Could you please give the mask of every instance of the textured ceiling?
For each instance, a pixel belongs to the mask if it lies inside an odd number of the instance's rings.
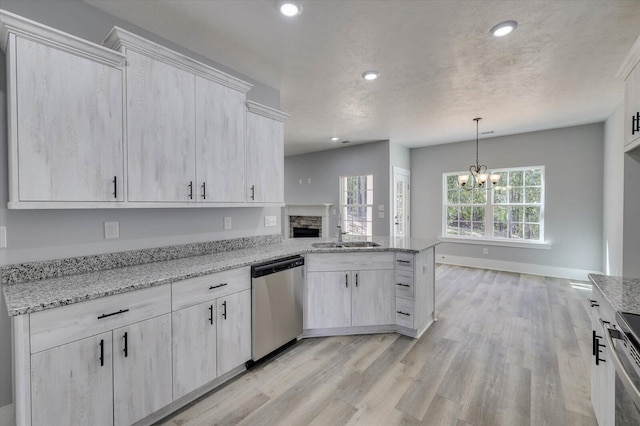
[[[406,146],[414,147],[475,139],[474,116],[484,117],[479,131],[493,130],[496,136],[603,121],[623,99],[623,84],[614,77],[621,63],[640,32],[640,0],[555,0],[551,1],[411,0],[303,0],[303,14],[293,19],[280,16],[272,0],[84,0],[101,9],[225,65],[281,91],[281,108],[292,116],[285,125],[285,153],[290,155],[344,146],[328,141],[334,135],[354,143],[387,139]],[[494,38],[487,32],[496,23],[513,18],[520,26],[508,37]],[[366,82],[360,77],[363,71],[376,68],[382,74],[376,82]]]

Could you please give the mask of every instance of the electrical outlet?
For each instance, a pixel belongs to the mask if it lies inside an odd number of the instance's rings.
[[[118,220],[113,222],[104,222],[104,238],[107,239],[118,239],[119,237],[119,224]]]
[[[378,217],[379,219],[383,219],[385,216],[385,215],[383,211],[379,211],[378,213]]]
[[[308,178],[307,183],[310,184],[311,184],[311,178]]]
[[[489,251],[488,253],[488,248],[484,247],[486,248],[483,248],[483,255],[488,255]]]
[[[299,179],[299,184],[302,185],[303,184],[303,180],[301,179]]]
[[[264,221],[264,226],[267,227],[274,227],[277,225],[277,221],[276,216],[265,216]]]
[[[6,228],[5,226],[0,226],[0,248],[5,248],[7,247]]]
[[[385,210],[385,206],[383,204],[379,204],[378,207],[378,211],[383,211]]]
[[[230,217],[224,217],[224,230],[228,230],[232,229],[232,218]]]

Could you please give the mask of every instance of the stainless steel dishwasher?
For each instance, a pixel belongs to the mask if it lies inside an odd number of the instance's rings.
[[[304,281],[304,256],[294,256],[252,266],[252,364],[288,345],[294,343],[303,331],[302,300]]]

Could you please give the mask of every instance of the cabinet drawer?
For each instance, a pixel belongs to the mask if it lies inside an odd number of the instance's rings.
[[[394,268],[394,253],[361,253],[340,253],[318,254],[310,254],[306,256],[306,271],[340,271],[363,270],[381,270]]]
[[[249,267],[244,267],[184,280],[172,284],[172,310],[176,310],[221,297],[251,288],[251,276]]]
[[[414,292],[414,281],[413,272],[404,270],[396,270],[395,275],[396,296],[408,298],[412,299]]]
[[[124,293],[34,313],[30,315],[31,354],[47,349],[74,341],[170,312],[171,306],[171,295],[170,284]]]
[[[405,299],[400,297],[396,297],[396,324],[402,326],[409,328],[414,328],[414,323],[413,319],[414,317],[414,304],[413,300]]]
[[[395,258],[396,256],[396,263],[395,261],[396,270],[402,270],[413,271],[414,267],[414,262],[415,262],[413,253],[397,252]]]
[[[592,287],[592,293],[591,300],[595,302],[599,306],[591,306],[592,312],[596,314],[596,318],[600,318],[605,321],[608,321],[612,323],[615,321],[615,311],[601,292],[595,284]]]

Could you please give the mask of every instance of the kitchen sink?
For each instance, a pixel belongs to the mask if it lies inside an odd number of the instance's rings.
[[[311,246],[315,248],[358,248],[377,247],[381,245],[375,242],[365,241],[350,241],[348,242],[341,242],[343,243],[335,242],[324,242],[312,243]]]

